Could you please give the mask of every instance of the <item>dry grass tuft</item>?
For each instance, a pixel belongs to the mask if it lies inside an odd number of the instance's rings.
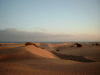
[[[4,44],[0,43],[0,47],[1,46]]]
[[[38,48],[39,47],[35,44],[30,42],[26,42],[25,45],[25,46],[32,45],[33,45]]]
[[[78,46],[76,47],[83,47],[81,44],[77,43],[73,44]]]

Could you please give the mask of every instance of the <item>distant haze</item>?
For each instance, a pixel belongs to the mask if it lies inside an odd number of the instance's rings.
[[[26,41],[35,42],[81,42],[88,41],[92,42],[95,41],[99,41],[99,36],[100,38],[99,34],[98,36],[96,35],[92,35],[80,34],[76,35],[78,34],[73,35],[75,34],[71,35],[73,34],[62,34],[64,33],[60,34],[61,33],[57,34],[45,32],[33,32],[21,31],[14,29],[8,29],[10,28],[4,30],[0,30],[0,41],[3,42],[28,42]]]
[[[26,41],[45,42],[51,41],[52,42],[63,41],[61,42],[67,41],[71,42],[76,41],[100,41],[100,0],[0,0],[0,41],[5,42],[15,42]]]

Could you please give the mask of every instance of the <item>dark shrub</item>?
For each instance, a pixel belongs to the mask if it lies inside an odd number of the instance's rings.
[[[99,44],[97,43],[94,45],[99,46]]]
[[[56,49],[56,51],[59,51],[59,49]]]
[[[0,46],[2,46],[2,44],[0,42]]]
[[[77,43],[73,45],[77,45],[77,47],[83,47],[81,44]]]
[[[25,46],[32,45],[33,45],[38,48],[39,47],[35,44],[30,42],[26,42],[25,45]]]

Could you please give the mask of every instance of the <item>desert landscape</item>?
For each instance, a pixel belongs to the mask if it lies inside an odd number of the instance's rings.
[[[29,43],[0,43],[0,75],[99,75],[100,73],[100,44],[99,42],[97,46],[97,43],[80,43],[82,47],[77,47],[79,46],[74,44],[76,43],[33,43],[27,42]]]
[[[0,75],[100,75],[100,0],[0,0]]]

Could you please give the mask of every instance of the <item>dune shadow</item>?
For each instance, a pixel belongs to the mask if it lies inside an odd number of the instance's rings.
[[[60,58],[61,59],[67,60],[71,60],[75,61],[88,63],[91,62],[96,62],[96,61],[88,59],[83,56],[78,56],[72,55],[62,54],[54,52],[51,52]]]

